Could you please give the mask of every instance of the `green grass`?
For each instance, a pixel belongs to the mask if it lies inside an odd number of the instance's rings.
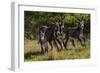
[[[55,49],[51,51],[50,50],[50,46],[49,48],[49,52],[44,54],[42,54],[40,53],[41,49],[39,44],[37,40],[25,40],[25,44],[24,48],[25,46],[24,50],[25,56],[24,58],[26,59],[24,59],[26,62],[31,61],[40,61],[55,60],[62,60],[69,59],[67,60],[72,59],[86,59],[90,58],[90,42],[88,39],[86,42],[86,47],[79,45],[81,44],[76,42],[76,47],[74,48],[69,40],[68,45],[68,50],[64,50],[60,51],[59,52]]]

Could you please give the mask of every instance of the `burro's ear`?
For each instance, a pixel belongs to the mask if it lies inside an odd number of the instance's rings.
[[[62,20],[66,17],[64,16],[66,15],[62,16]]]
[[[83,16],[81,16],[81,22],[83,20]]]

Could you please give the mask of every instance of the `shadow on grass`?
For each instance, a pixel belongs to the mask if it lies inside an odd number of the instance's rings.
[[[24,54],[25,59],[31,59],[31,57],[32,55],[37,56],[44,54],[39,51],[34,51],[36,52],[29,52]]]

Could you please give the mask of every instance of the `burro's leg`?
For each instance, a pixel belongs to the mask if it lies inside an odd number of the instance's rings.
[[[82,44],[83,40],[85,41],[85,38],[82,37],[84,36],[80,34],[78,38],[79,41],[82,46],[83,46],[83,42]]]
[[[84,46],[86,47],[86,37],[84,36],[82,37],[84,42]]]
[[[74,38],[70,38],[71,41],[74,48],[76,47],[75,43]]]
[[[60,39],[57,38],[56,40],[60,46],[62,48],[59,50],[63,49],[62,43],[61,43]]]
[[[66,36],[65,38],[66,40],[64,44],[65,49],[67,49],[67,45],[69,38],[69,36]]]
[[[57,44],[56,40],[52,41],[54,42],[54,46],[56,47],[58,51],[60,50]]]
[[[41,53],[45,54],[44,53],[44,45],[41,41]]]
[[[45,52],[49,53],[48,52],[48,48],[49,50],[48,45],[48,44],[49,43],[45,42]]]
[[[60,37],[60,38],[62,45],[64,48],[62,49],[66,49],[66,46],[64,42],[63,36]]]
[[[52,41],[49,41],[50,47],[51,45],[51,50],[53,50],[53,46]]]

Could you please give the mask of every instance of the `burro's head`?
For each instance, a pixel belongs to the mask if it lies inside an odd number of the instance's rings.
[[[79,27],[82,29],[84,29],[84,21],[82,19],[79,24]]]

